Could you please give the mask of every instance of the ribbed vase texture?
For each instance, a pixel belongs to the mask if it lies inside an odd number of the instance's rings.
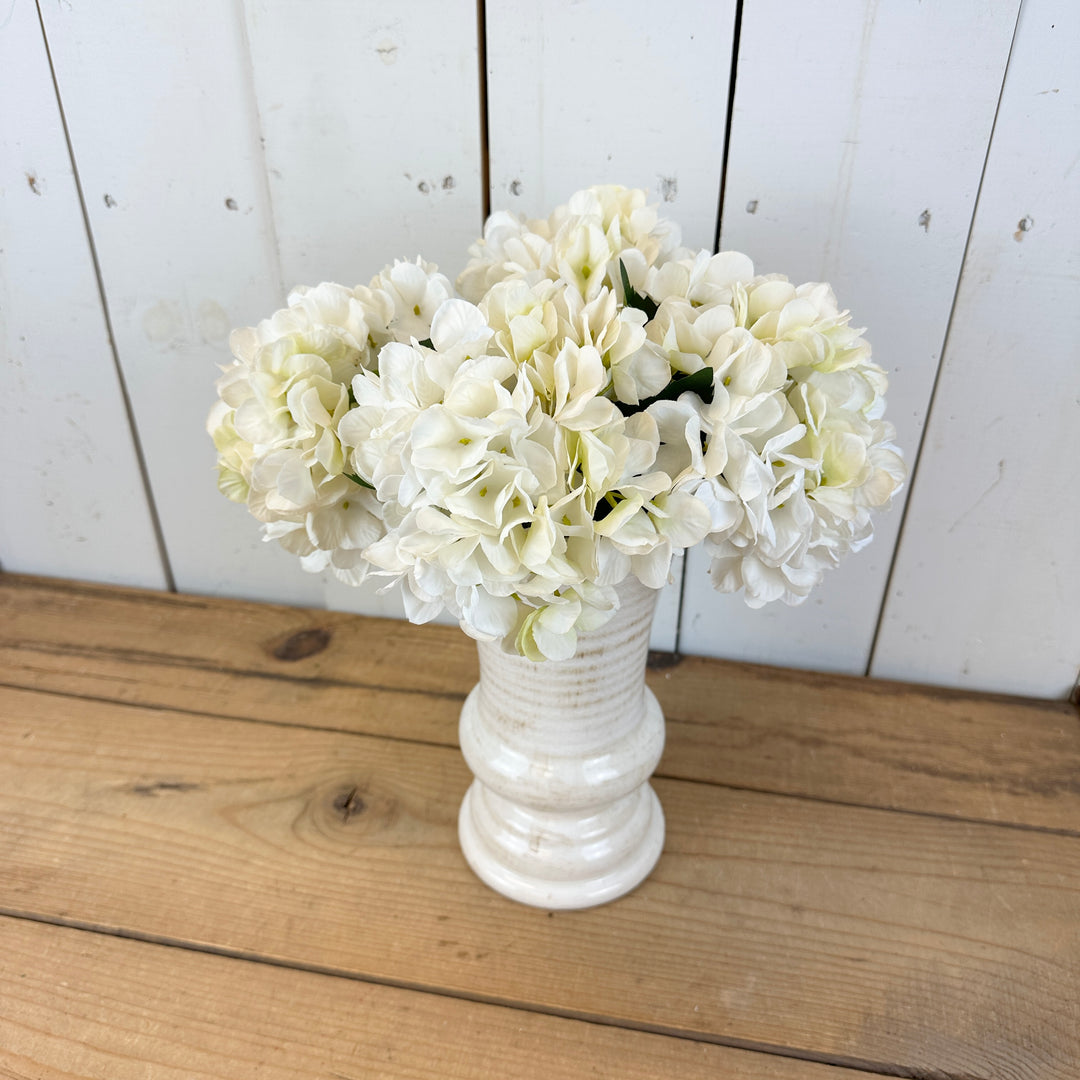
[[[513,899],[545,908],[580,908],[609,901],[633,889],[652,870],[663,845],[664,823],[659,801],[648,782],[664,747],[664,717],[644,679],[656,592],[631,579],[619,587],[620,607],[614,618],[599,630],[580,636],[576,655],[571,660],[536,663],[504,652],[498,644],[479,643],[480,679],[462,709],[460,732],[462,750],[475,779],[464,800],[459,817],[459,834],[464,854],[475,872],[490,886]]]

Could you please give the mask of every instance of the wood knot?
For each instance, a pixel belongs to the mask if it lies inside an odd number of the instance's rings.
[[[297,661],[316,654],[324,650],[328,645],[332,636],[330,631],[323,628],[311,628],[292,634],[272,649],[272,654],[278,659],[285,661]]]
[[[364,812],[366,804],[359,792],[358,788],[354,786],[350,789],[339,793],[333,801],[334,810],[341,815],[342,819],[346,824],[353,817]]]

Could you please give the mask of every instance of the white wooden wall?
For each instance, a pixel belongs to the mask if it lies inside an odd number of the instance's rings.
[[[947,4],[837,0],[825,6],[784,0],[488,2],[482,27],[474,0],[408,0],[392,5],[339,0],[241,0],[217,5],[8,1],[0,23],[0,562],[10,570],[398,615],[392,600],[303,573],[287,554],[258,540],[257,523],[217,494],[203,422],[228,331],[273,311],[294,282],[363,281],[392,257],[425,253],[454,277],[485,206],[542,215],[580,186],[606,181],[648,187],[693,245],[745,249],[761,270],[832,281],[892,376],[889,408],[915,476],[869,547],[831,575],[805,606],[752,611],[709,590],[700,551],[665,595],[653,644],[682,651],[1046,697],[1067,697],[1080,669],[1080,164],[1080,14],[1069,0],[951,0]]]

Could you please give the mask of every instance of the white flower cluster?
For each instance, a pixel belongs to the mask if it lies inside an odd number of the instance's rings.
[[[705,540],[717,589],[743,592],[753,608],[775,599],[798,604],[841,555],[870,541],[872,509],[885,506],[906,476],[891,426],[882,420],[886,378],[826,284],[793,285],[778,275],[756,276],[746,255],[687,251],[640,191],[604,186],[578,193],[547,220],[526,222],[506,213],[492,215],[453,296],[449,282],[429,264],[398,262],[355,290],[332,284],[294,291],[285,310],[231,338],[235,362],[224,371],[208,426],[219,452],[219,487],[264,523],[264,533],[300,556],[303,566],[357,584],[373,573],[401,588],[409,619],[421,623],[448,609],[467,632],[537,661],[573,656],[577,632],[603,625],[618,605],[615,586],[631,574],[653,589],[666,583],[674,553]]]

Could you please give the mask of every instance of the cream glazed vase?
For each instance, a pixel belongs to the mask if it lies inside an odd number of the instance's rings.
[[[659,801],[648,781],[661,756],[664,743],[664,714],[645,680],[648,645],[657,592],[631,578],[619,586],[620,608],[610,622],[596,631],[579,636],[577,654],[569,660],[537,663],[503,652],[498,644],[479,643],[480,681],[467,698],[461,714],[459,742],[474,779],[459,813],[459,841],[469,865],[484,882],[512,900],[547,909],[577,909],[604,903],[629,892],[649,874],[660,855],[664,839],[664,819]]]

